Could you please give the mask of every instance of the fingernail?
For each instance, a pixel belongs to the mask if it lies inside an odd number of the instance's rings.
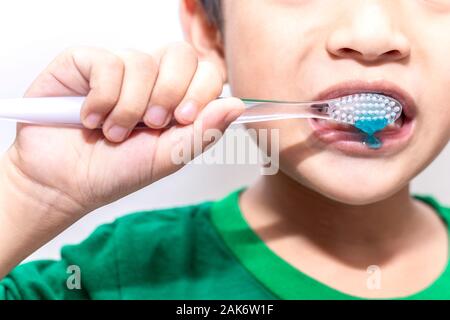
[[[123,127],[116,125],[109,129],[108,134],[109,138],[116,142],[123,141],[126,137],[128,133],[129,130]]]
[[[102,117],[100,114],[94,113],[87,116],[84,121],[86,127],[93,129],[98,127],[100,123]]]
[[[184,120],[189,122],[193,122],[196,118],[198,111],[198,109],[196,105],[193,101],[186,101],[181,107],[179,112],[179,116]]]
[[[168,113],[166,109],[164,107],[155,105],[157,106],[151,106],[146,113],[145,118],[147,122],[153,126],[158,127],[159,127],[163,126],[166,122],[168,117]]]

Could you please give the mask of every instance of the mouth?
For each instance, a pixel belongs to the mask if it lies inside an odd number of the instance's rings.
[[[414,100],[409,93],[392,83],[386,81],[370,82],[355,81],[338,84],[320,93],[314,100],[319,101],[337,98],[358,93],[379,93],[394,98],[402,104],[403,112],[399,119],[374,135],[381,141],[382,145],[379,149],[371,149],[362,143],[365,139],[365,135],[354,126],[333,121],[318,119],[310,119],[309,122],[313,130],[315,137],[327,147],[330,147],[351,155],[375,155],[393,153],[398,152],[407,146],[413,135],[417,108]]]

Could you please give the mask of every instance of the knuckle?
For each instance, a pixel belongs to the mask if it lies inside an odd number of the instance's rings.
[[[223,79],[216,65],[211,62],[207,61],[204,61],[199,64],[204,74],[204,77],[202,77],[202,80],[207,87],[209,88],[210,92],[216,96],[220,95],[222,91],[223,87]]]
[[[104,68],[111,68],[122,69],[124,66],[123,60],[120,57],[113,53],[108,51],[105,51],[102,56],[102,63]]]
[[[63,66],[70,67],[72,64],[72,59],[79,53],[83,53],[87,50],[85,47],[79,46],[75,46],[67,48],[57,55],[54,60],[50,63],[50,66],[49,66],[51,70],[56,70],[60,67]]]
[[[194,49],[189,43],[182,41],[175,41],[177,42],[173,42],[168,45],[168,50],[181,52],[190,53],[195,53]]]
[[[100,68],[111,69],[119,69],[119,70],[123,68],[123,62],[121,58],[112,52],[106,49],[96,47],[82,46],[76,46],[67,48],[62,54],[61,57],[67,61],[72,60],[78,61],[87,59],[91,60],[94,65]]]
[[[135,56],[135,63],[139,69],[144,70],[146,70],[152,73],[157,71],[158,67],[156,60],[153,56],[144,53],[140,53]]]
[[[62,52],[61,57],[66,58],[71,58],[69,59],[75,58],[79,56],[84,56],[93,55],[97,53],[103,49],[101,49],[96,47],[84,46],[72,46],[67,48]]]
[[[111,107],[117,104],[117,97],[114,96],[110,94],[104,93],[100,91],[94,94],[92,98],[93,102],[95,105],[103,108],[106,107]]]
[[[220,88],[221,91],[223,84],[223,78],[218,68],[214,63],[210,62],[204,62],[208,71],[208,78],[212,86],[214,86],[216,88]]]
[[[151,73],[157,72],[158,65],[156,60],[153,56],[143,52],[136,50],[128,49],[123,51],[118,55],[122,57],[125,66],[132,65],[139,70],[149,71]]]
[[[71,46],[67,48],[61,53],[61,56],[71,56],[79,52],[84,52],[89,49],[88,48],[84,46]]]
[[[168,53],[173,53],[180,56],[184,57],[184,59],[195,61],[198,61],[198,56],[196,50],[189,44],[185,42],[177,42],[170,44],[167,50]]]
[[[127,108],[123,108],[119,109],[115,118],[116,118],[116,122],[119,122],[128,125],[132,124],[138,121],[142,116],[142,111],[137,108],[133,108],[129,107]]]
[[[184,95],[184,89],[179,86],[173,84],[169,81],[162,84],[158,84],[157,88],[156,88],[151,100],[154,103],[169,107],[174,107],[177,103]]]

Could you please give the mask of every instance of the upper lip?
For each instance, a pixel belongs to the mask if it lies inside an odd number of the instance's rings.
[[[417,107],[415,102],[411,95],[405,90],[401,88],[397,85],[391,82],[382,80],[384,81],[369,82],[361,81],[350,81],[337,84],[328,88],[317,95],[315,100],[319,101],[337,98],[347,95],[350,95],[358,93],[378,93],[392,97],[402,104],[403,110],[403,114],[408,118],[414,118],[417,111]]]

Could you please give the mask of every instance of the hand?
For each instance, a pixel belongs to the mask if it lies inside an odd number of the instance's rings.
[[[85,129],[18,124],[16,140],[6,157],[16,174],[10,175],[21,178],[20,185],[27,184],[28,195],[48,205],[50,215],[63,213],[75,220],[95,209],[129,194],[178,170],[182,165],[174,163],[171,158],[172,150],[177,143],[172,136],[193,136],[196,127],[203,132],[209,129],[218,129],[223,132],[244,110],[244,104],[236,98],[215,100],[222,91],[223,77],[212,63],[199,60],[195,52],[189,45],[180,43],[166,47],[151,55],[135,51],[122,52],[117,54],[98,48],[73,48],[62,53],[38,76],[26,93],[26,97],[61,96],[87,96],[81,112],[81,116]],[[132,130],[141,119],[150,129]],[[177,125],[166,127],[175,120]],[[103,124],[101,130],[95,129],[99,124]]]

